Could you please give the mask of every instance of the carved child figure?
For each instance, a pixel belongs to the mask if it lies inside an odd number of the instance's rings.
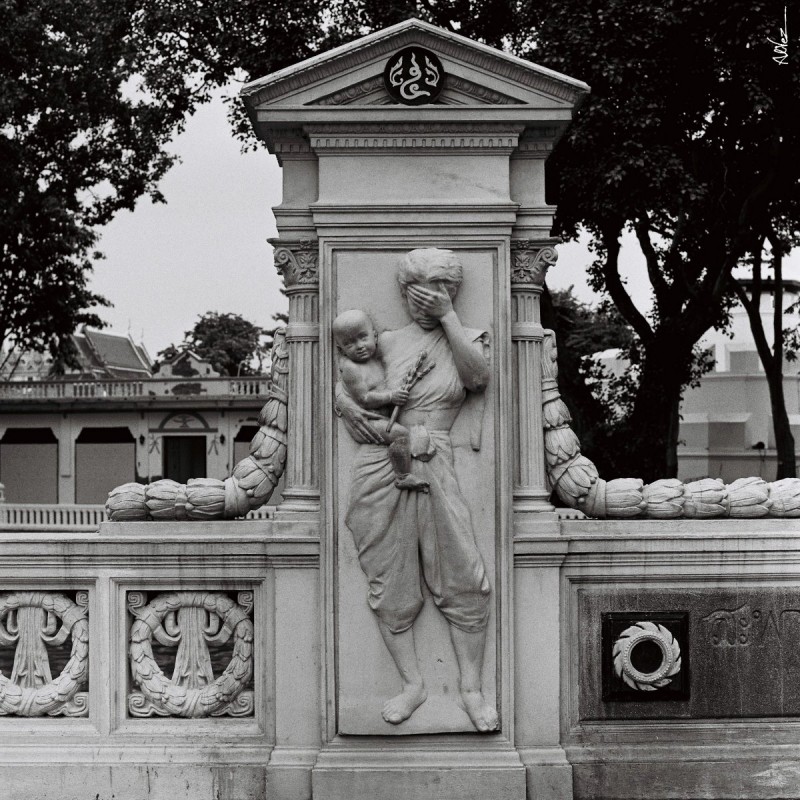
[[[386,385],[385,369],[378,353],[378,337],[372,322],[367,314],[359,310],[350,310],[340,314],[333,322],[332,329],[339,356],[339,367],[341,382],[348,395],[363,409],[382,412],[389,406],[402,406],[408,401],[409,390],[402,388],[389,389]],[[429,483],[411,474],[411,457],[408,429],[399,424],[387,425],[388,415],[387,419],[371,421],[370,426],[384,444],[389,445],[389,456],[395,475],[395,485],[401,489],[428,492]]]

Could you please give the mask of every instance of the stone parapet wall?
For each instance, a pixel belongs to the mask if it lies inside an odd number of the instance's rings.
[[[332,754],[321,757],[325,633],[321,597],[319,522],[281,519],[214,523],[105,523],[94,533],[7,532],[0,535],[0,632],[0,795],[20,800],[91,797],[139,800],[231,800],[311,797],[312,776],[321,769],[314,798],[323,797]],[[559,520],[555,514],[541,514],[534,523],[527,514],[514,528],[514,745],[526,772],[529,796],[546,798],[797,797],[798,779],[793,761],[800,715],[800,641],[800,522],[787,520],[635,521]],[[676,644],[681,662],[664,686],[648,689],[615,681],[615,647],[632,634],[646,638],[645,622],[657,629],[651,639]],[[13,672],[20,641],[4,634],[22,631],[43,638],[49,672],[37,687]],[[211,668],[210,676],[197,666],[178,678],[182,643]],[[357,741],[341,740],[342,758],[364,765]],[[434,775],[441,766],[428,751],[417,767]],[[450,737],[439,735],[439,757]]]
[[[267,763],[285,763],[291,777],[319,744],[319,651],[318,542],[303,525],[287,530],[267,519],[199,526],[191,524],[104,524],[95,533],[50,533],[6,532],[0,535],[0,736],[0,797],[35,800],[93,797],[138,800],[149,798],[232,800],[266,797]],[[20,667],[35,663],[36,679]],[[309,763],[301,780],[310,785]]]
[[[611,522],[582,520],[562,521],[561,609],[562,742],[572,770],[575,798],[795,798],[800,790],[796,761],[800,694],[796,690],[800,673],[800,529],[798,521],[742,520]],[[680,667],[661,688],[624,680],[625,648],[632,636],[650,635],[645,626],[654,625],[653,638],[680,650]],[[517,573],[527,557],[517,555]]]

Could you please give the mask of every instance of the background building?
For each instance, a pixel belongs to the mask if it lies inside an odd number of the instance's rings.
[[[150,482],[163,477],[183,482],[192,477],[225,478],[240,459],[246,456],[269,385],[268,377],[220,377],[206,361],[191,353],[180,355],[181,365],[167,364],[153,376],[151,359],[144,348],[125,336],[84,329],[74,337],[81,366],[62,378],[47,377],[49,359],[26,353],[19,363],[13,379],[0,381],[0,481],[5,487],[6,504],[103,504],[110,489],[127,481]]]
[[[751,475],[773,481],[776,473],[776,452],[768,386],[745,309],[738,304],[733,311],[729,335],[710,330],[701,344],[712,349],[715,360],[714,369],[703,377],[699,387],[685,391],[681,412],[679,458],[679,478],[686,480],[699,477],[719,477],[727,482]],[[800,379],[798,362],[786,362],[784,366],[784,392],[797,453],[800,452]],[[800,298],[800,281],[784,281],[782,304],[784,312],[782,328],[796,328],[800,323],[800,315],[794,307]],[[774,287],[770,281],[764,281],[760,310],[768,343],[773,344]]]

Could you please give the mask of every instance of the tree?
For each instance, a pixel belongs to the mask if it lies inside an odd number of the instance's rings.
[[[170,360],[185,350],[191,350],[199,356],[211,362],[214,369],[224,375],[236,376],[254,374],[252,363],[255,359],[261,367],[263,355],[261,340],[264,331],[237,314],[227,313],[208,312],[199,318],[192,329],[186,332],[184,342],[178,347],[171,345],[158,353],[159,360]]]
[[[590,271],[593,287],[609,296],[638,337],[641,358],[635,395],[619,446],[626,455],[627,469],[647,481],[676,475],[680,399],[683,388],[693,380],[696,344],[707,329],[726,324],[731,303],[731,271],[748,253],[753,253],[778,218],[795,228],[800,168],[796,155],[800,140],[792,98],[800,91],[800,72],[774,62],[768,38],[783,21],[783,6],[776,2],[709,4],[700,0],[626,3],[615,0],[593,3],[568,0],[530,11],[537,26],[538,46],[527,53],[533,60],[587,81],[593,90],[552,157],[551,183],[557,185],[557,233],[572,237],[582,224],[592,233],[597,258]],[[634,231],[645,259],[653,293],[653,308],[649,316],[636,308],[619,274],[620,235],[628,228]]]
[[[567,405],[573,420],[573,428],[580,439],[582,452],[595,463],[602,474],[616,476],[624,465],[618,463],[614,442],[619,424],[619,406],[625,406],[625,400],[629,393],[625,386],[625,377],[616,380],[593,359],[594,354],[612,348],[618,348],[627,355],[636,344],[630,327],[608,301],[595,308],[580,301],[574,296],[573,287],[561,291],[549,291],[546,287],[542,295],[542,320],[545,327],[555,331],[558,345],[558,383],[561,396]]]
[[[798,95],[800,71],[774,60],[772,39],[780,39],[785,7],[775,0],[710,4],[702,0],[563,2],[557,4],[484,2],[401,3],[383,4],[361,0],[333,19],[362,33],[412,14],[469,36],[503,46],[534,61],[587,81],[593,89],[550,161],[548,181],[559,206],[555,232],[569,238],[583,225],[592,235],[597,259],[589,271],[594,287],[609,297],[636,334],[627,410],[614,444],[620,468],[649,480],[676,475],[680,400],[683,392],[711,363],[696,344],[708,328],[726,326],[733,298],[729,278],[735,265],[756,247],[760,238],[778,218],[796,231],[798,220],[798,128],[793,99]],[[635,232],[653,289],[653,309],[644,314],[632,301],[619,274],[620,235],[627,229]]]
[[[762,276],[764,237],[753,251],[751,260],[752,279],[747,284],[742,280],[731,277],[731,283],[738,299],[747,313],[757,350],[764,369],[769,389],[770,401],[777,455],[776,480],[796,477],[795,441],[791,429],[784,391],[784,360],[796,361],[798,349],[798,331],[783,330],[783,258],[791,249],[791,240],[772,229],[768,237],[771,248],[772,279],[764,280]],[[773,290],[773,320],[772,333],[773,343],[770,348],[761,312],[761,301],[763,290]]]
[[[131,208],[142,194],[162,202],[157,183],[176,158],[164,149],[195,108],[235,74],[264,74],[311,55],[321,38],[327,4],[321,0],[293,0],[291,4],[253,0],[232,3],[213,0],[199,4],[142,0],[40,0],[40,2],[0,2],[0,120],[0,352],[49,349],[57,361],[70,360],[69,336],[79,324],[103,325],[93,308],[106,302],[88,289],[87,276],[97,260],[97,230],[121,208]]]

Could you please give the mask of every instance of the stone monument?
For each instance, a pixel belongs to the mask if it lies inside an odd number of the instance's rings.
[[[11,531],[0,536],[0,800],[112,800],[463,800],[611,800],[800,797],[797,720],[800,716],[800,480],[698,481],[603,479],[581,451],[556,382],[555,340],[539,323],[539,295],[555,254],[544,177],[544,161],[588,89],[583,83],[411,19],[247,85],[242,94],[256,131],[282,164],[284,188],[273,246],[290,301],[288,329],[276,336],[270,392],[249,451],[227,478],[128,484],[112,490],[100,532],[57,534]],[[283,502],[265,519],[237,519],[266,502],[283,473]]]
[[[285,500],[276,513],[281,520],[319,520],[324,593],[324,741],[313,770],[314,797],[401,797],[524,796],[526,772],[515,743],[511,542],[514,530],[539,530],[555,524],[542,454],[541,328],[537,306],[546,268],[555,258],[550,231],[554,209],[545,199],[544,162],[588,86],[414,19],[248,84],[242,91],[253,125],[283,166],[284,200],[275,210],[280,237],[273,242],[289,295],[289,438]]]

